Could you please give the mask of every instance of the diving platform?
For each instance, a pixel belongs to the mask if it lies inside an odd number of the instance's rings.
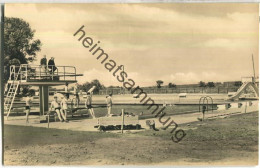
[[[10,66],[10,73],[11,71],[9,78],[8,83],[13,83],[15,79],[16,78],[17,78],[16,82],[19,82],[20,85],[42,86],[55,86],[68,84],[77,82],[77,77],[79,76],[83,76],[83,74],[77,74],[76,69],[74,66],[47,66],[37,65],[22,64],[19,66]],[[55,67],[56,71],[53,71],[54,67]]]
[[[46,114],[49,110],[48,101],[49,103],[49,86],[57,86],[71,84],[77,82],[77,76],[84,76],[81,74],[77,74],[76,67],[72,66],[52,66],[38,65],[22,64],[19,66],[11,65],[10,70],[8,83],[6,84],[5,91],[5,103],[4,101],[5,112],[7,112],[7,119],[9,115],[18,89],[19,85],[35,86],[39,87],[39,92],[40,104],[39,102],[40,110],[40,115]]]

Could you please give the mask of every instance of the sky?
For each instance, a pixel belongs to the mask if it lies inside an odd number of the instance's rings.
[[[135,81],[139,86],[154,86],[157,80],[162,80],[166,86],[170,82],[177,84],[184,84],[197,83],[200,81],[210,81],[217,82],[241,80],[241,77],[252,76],[253,72],[251,56],[254,55],[255,65],[257,71],[256,75],[258,76],[259,63],[259,41],[258,4],[235,3],[201,4],[190,4],[186,3],[169,4],[7,4],[5,7],[5,17],[20,17],[30,24],[31,28],[35,30],[35,38],[40,39],[43,45],[34,64],[38,64],[43,55],[47,55],[47,58],[55,57],[56,65],[67,65],[76,66],[77,72],[84,75],[78,78],[80,83],[97,79],[106,86],[115,85],[113,86],[121,85],[111,73],[107,71],[104,67],[73,35],[83,24],[86,35],[92,38],[94,42],[100,41],[99,45],[118,65],[122,64],[129,77]]]

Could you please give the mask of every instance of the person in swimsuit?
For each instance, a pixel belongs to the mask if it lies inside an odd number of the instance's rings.
[[[32,104],[31,96],[29,93],[25,100],[26,106],[25,105],[26,119],[26,123],[29,123],[29,118],[30,108]]]
[[[94,120],[96,118],[94,112],[92,105],[92,95],[88,92],[87,91],[87,96],[85,104],[85,106],[89,111],[93,118]]]
[[[64,98],[63,96],[60,104],[61,108],[60,112],[62,113],[60,114],[64,114],[64,119],[67,123],[68,122],[67,117],[67,111],[68,107],[67,103],[68,101],[67,96],[65,93]]]
[[[63,122],[65,117],[63,113],[61,113],[61,109],[60,104],[58,101],[58,99],[56,95],[55,94],[54,99],[51,103],[51,108],[50,106],[51,110],[54,110],[57,114],[60,121],[61,122]]]

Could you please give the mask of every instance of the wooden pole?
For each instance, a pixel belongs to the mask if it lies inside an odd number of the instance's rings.
[[[252,53],[252,58],[253,70],[254,75],[253,82],[254,84],[255,80],[255,73],[254,60],[253,54]]]
[[[50,115],[48,113],[48,129],[49,127],[49,123]]]
[[[121,132],[123,135],[124,123],[124,109],[122,109],[122,119]]]
[[[245,114],[247,110],[247,103],[246,101],[245,108]]]

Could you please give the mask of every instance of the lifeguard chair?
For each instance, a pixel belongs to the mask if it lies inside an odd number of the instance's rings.
[[[58,86],[67,84],[76,83],[77,81],[77,76],[82,76],[82,74],[77,74],[75,66],[56,66],[57,70],[53,72],[48,70],[48,67],[39,65],[20,64],[20,66],[10,65],[10,73],[8,82],[5,87],[5,93],[4,110],[8,120],[8,118],[12,108],[15,98],[19,85],[24,85],[35,86],[39,87],[39,95],[40,105],[39,103],[40,111],[40,115],[44,115],[49,109],[48,105],[49,101],[49,86]]]

